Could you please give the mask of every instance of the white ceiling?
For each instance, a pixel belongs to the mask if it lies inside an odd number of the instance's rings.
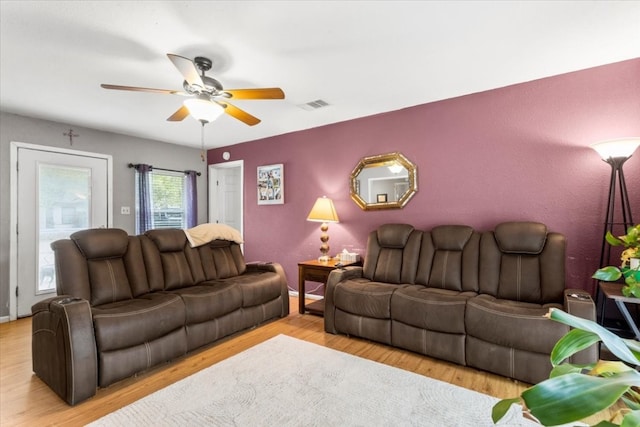
[[[185,98],[171,95],[105,90],[100,83],[182,90],[182,77],[166,56],[168,52],[188,57],[205,56],[214,60],[213,69],[207,73],[221,81],[225,88],[282,87],[287,99],[235,101],[236,105],[263,120],[252,128],[227,115],[205,127],[207,148],[218,147],[301,130],[633,58],[640,57],[640,1],[208,1],[0,1],[0,110],[64,123],[196,147],[200,145],[200,123],[190,118],[178,123],[165,121]],[[331,106],[306,112],[298,105],[321,99]]]

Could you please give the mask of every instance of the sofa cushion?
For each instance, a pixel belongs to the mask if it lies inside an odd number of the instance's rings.
[[[278,298],[282,295],[282,290],[281,277],[275,272],[263,270],[265,271],[256,271],[246,272],[241,275],[220,280],[225,283],[232,283],[238,286],[242,295],[242,307],[246,308],[264,304]]]
[[[464,321],[466,301],[477,294],[471,292],[459,292],[415,285],[401,288],[396,290],[391,297],[391,318],[397,321],[427,330],[457,334],[465,334],[465,329]]]
[[[200,323],[220,317],[238,309],[242,307],[242,292],[240,288],[237,284],[229,282],[222,282],[210,283],[204,282],[203,284],[184,288],[172,291],[183,299],[186,311],[186,324],[189,325]]]
[[[530,222],[526,223],[522,222],[507,222],[496,225],[495,232],[495,237],[499,247],[502,252],[507,253],[534,254],[540,254],[544,248],[547,236],[547,229],[545,225],[540,223]]]
[[[390,319],[391,315],[391,297],[393,293],[403,286],[379,282],[373,282],[364,278],[356,278],[347,280],[336,285],[334,292],[334,299],[335,307],[345,312],[370,318],[386,319]]]
[[[92,311],[97,348],[101,352],[125,348],[154,340],[184,326],[185,322],[185,306],[180,296],[163,293],[150,293],[139,297],[123,301],[92,307]]]
[[[377,234],[377,240],[380,246],[390,248],[397,248],[401,249],[405,247],[410,236],[414,229],[413,226],[406,224],[384,224],[379,227],[376,232]]]
[[[460,225],[448,225],[434,228],[431,232],[424,232],[421,244],[419,264],[416,276],[416,283],[432,287],[457,291],[471,291],[476,292],[478,288],[478,257],[480,234],[474,231],[471,227]]]
[[[239,245],[233,242],[224,240],[214,240],[208,244],[198,247],[204,271],[204,275],[207,280],[222,279],[238,276],[242,274],[246,271],[246,264]]]
[[[122,257],[126,253],[129,241],[127,233],[123,230],[119,229],[108,229],[92,229],[82,230],[71,234],[70,239],[74,241],[86,259],[111,258]]]
[[[152,230],[149,230],[145,233],[155,244],[160,252],[167,252],[182,251],[187,241],[184,231],[179,229],[156,229]]]
[[[497,298],[537,304],[562,303],[565,284],[565,251],[566,241],[563,235],[556,233],[541,234],[547,229],[535,223],[523,222],[501,224],[495,228],[501,233],[488,231],[482,234],[480,248],[479,281],[480,293],[491,295]],[[540,251],[536,246],[540,244],[544,245]],[[516,243],[521,237],[522,243]]]
[[[479,295],[467,300],[465,323],[467,334],[483,341],[496,344],[500,346],[533,352],[549,354],[557,341],[569,331],[569,327],[544,317],[551,307],[562,309],[562,304],[537,304],[500,299],[487,295]]]
[[[70,237],[86,260],[91,295],[90,300],[91,305],[105,304],[128,299],[132,297],[131,289],[123,259],[128,250],[129,238],[126,232],[120,229],[88,229],[73,233]]]
[[[151,291],[148,280],[147,271],[143,256],[140,236],[129,236],[129,243],[127,252],[123,258],[133,298]]]
[[[373,281],[396,284],[405,283],[414,284],[419,256],[422,233],[411,226],[406,224],[386,224],[369,234],[367,245],[367,256],[364,261],[363,270],[363,277]]]
[[[194,282],[190,267],[184,252],[182,251],[178,251],[174,252],[161,253],[160,257],[162,261],[164,276],[165,290],[172,290],[194,285]]]
[[[90,302],[92,306],[126,300],[132,298],[132,294],[124,262],[122,258],[114,258],[112,259],[91,259],[87,260],[87,265],[90,279],[91,297]]]
[[[431,235],[435,246],[438,250],[449,251],[463,251],[475,232],[470,226],[458,225],[444,225],[436,227],[431,230]]]
[[[187,259],[185,251],[187,249],[187,239],[183,230],[175,229],[157,229],[150,230],[145,233],[154,243],[159,251],[164,277],[164,290],[171,290],[194,285],[194,280],[190,265]]]

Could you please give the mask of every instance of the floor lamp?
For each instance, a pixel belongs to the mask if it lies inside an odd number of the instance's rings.
[[[620,234],[624,234],[629,226],[634,225],[623,170],[623,165],[631,156],[640,145],[640,138],[621,138],[623,139],[610,140],[597,143],[591,146],[601,156],[603,160],[611,166],[611,173],[607,206],[602,239],[602,244],[599,267],[603,267],[610,264],[610,257],[611,247],[606,243],[605,236],[609,231],[615,235],[619,234],[614,230],[614,226],[620,226]],[[601,325],[604,321],[604,306],[605,300],[601,296],[600,290],[596,282],[596,303],[598,308]],[[615,220],[617,187],[619,187],[620,201],[622,220],[621,222]]]

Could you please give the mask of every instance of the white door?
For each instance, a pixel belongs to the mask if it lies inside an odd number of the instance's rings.
[[[16,245],[17,262],[16,283],[17,317],[27,316],[31,314],[31,306],[38,301],[56,295],[54,256],[49,244],[57,239],[68,238],[70,234],[79,230],[90,228],[105,227],[109,226],[109,156],[92,157],[86,153],[79,155],[67,150],[63,152],[55,152],[23,147],[17,147],[17,177],[15,181],[17,198],[16,225],[17,234]]]
[[[243,234],[243,160],[209,166],[209,222],[226,224],[238,230]]]

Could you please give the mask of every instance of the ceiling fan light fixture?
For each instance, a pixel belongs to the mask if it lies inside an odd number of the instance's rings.
[[[191,116],[203,123],[209,123],[215,120],[224,113],[224,108],[216,102],[212,102],[206,95],[188,99],[183,102],[184,106],[188,109]]]

